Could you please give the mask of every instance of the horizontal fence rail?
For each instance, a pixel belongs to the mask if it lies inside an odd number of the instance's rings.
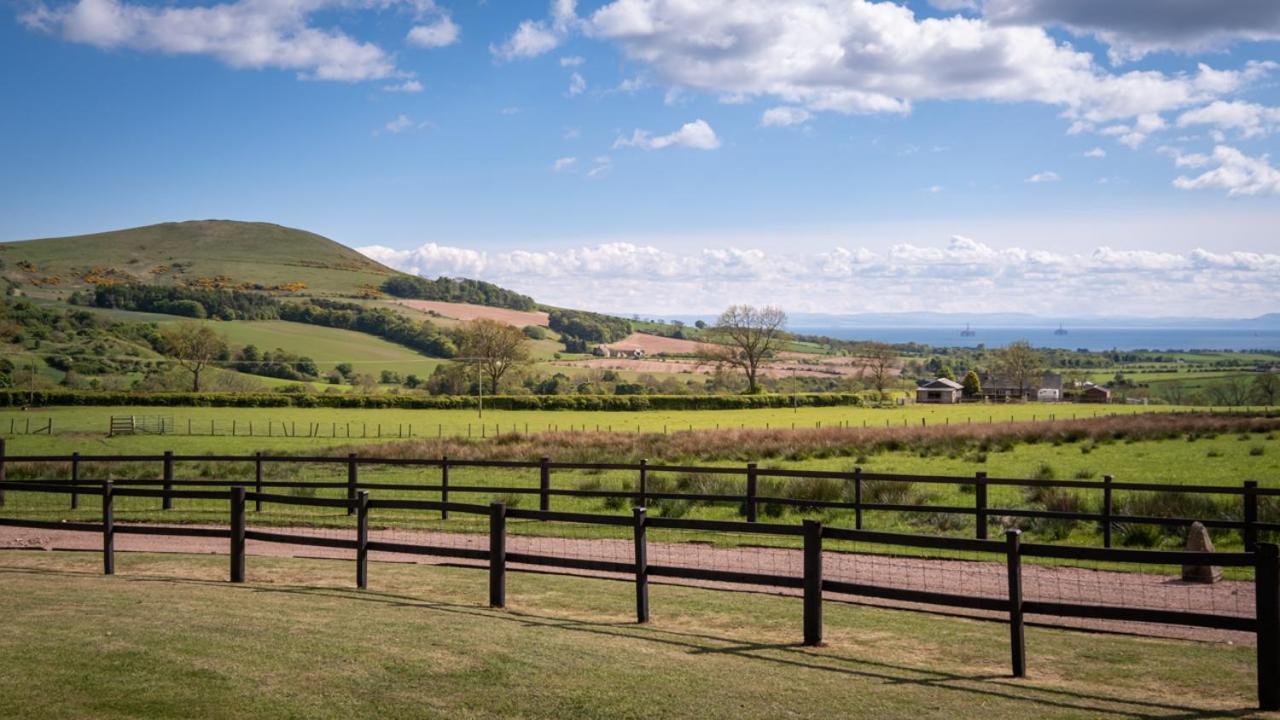
[[[346,488],[348,515],[355,515],[355,492],[361,487],[391,491],[437,492],[444,503],[453,495],[504,495],[537,497],[539,510],[550,510],[554,497],[586,497],[642,505],[662,500],[736,504],[747,522],[758,522],[762,509],[783,507],[853,511],[855,529],[863,530],[870,513],[929,513],[973,518],[975,538],[987,539],[993,522],[1003,518],[1075,521],[1097,524],[1103,547],[1113,547],[1116,530],[1127,525],[1186,527],[1197,521],[1208,528],[1238,532],[1246,552],[1256,549],[1260,533],[1280,531],[1280,517],[1263,517],[1259,508],[1261,498],[1280,498],[1280,488],[1261,488],[1256,481],[1245,481],[1237,486],[1220,485],[1117,482],[1111,475],[1099,480],[1061,480],[998,478],[977,471],[972,477],[874,473],[857,468],[847,472],[835,471],[763,468],[754,463],[736,466],[709,466],[647,463],[590,463],[554,462],[547,458],[529,461],[367,457],[356,456],[255,454],[251,455],[192,454],[130,455],[5,455],[5,441],[0,438],[0,508],[4,505],[4,489],[19,490],[19,484],[5,481],[5,466],[19,463],[66,466],[69,479],[58,481],[88,487],[102,479],[83,477],[84,464],[153,463],[161,468],[161,480],[115,480],[117,486],[161,486],[156,495],[169,510],[176,487],[226,487],[230,481],[182,479],[175,476],[175,463],[208,462],[241,465],[254,471],[255,510],[274,499],[261,495],[265,489],[314,488]],[[1159,493],[1226,498],[1235,508],[1231,517],[1150,516],[1125,513],[1115,494],[1120,493]],[[991,488],[1018,488],[1026,490],[1060,490],[1097,497],[1098,511],[1073,511],[1001,506],[990,501]],[[959,487],[973,492],[972,505],[883,502],[867,497],[871,483],[904,483]],[[552,479],[556,471],[624,472],[636,478],[630,489],[573,489],[553,486]],[[450,483],[450,469],[528,470],[537,475],[537,486],[499,486]],[[741,493],[723,494],[674,490],[656,485],[657,473],[739,478]],[[786,497],[760,485],[766,479],[784,481],[827,480],[842,484],[841,500]],[[325,465],[347,468],[347,482],[264,480],[266,466]],[[440,473],[438,482],[365,484],[360,481],[360,468],[434,468]],[[92,494],[87,491],[71,493],[71,509],[77,508],[80,494]],[[447,519],[449,508],[440,508],[441,516]]]
[[[230,581],[245,582],[246,541],[322,547],[353,552],[356,563],[356,585],[367,588],[369,551],[453,557],[488,564],[490,606],[505,608],[508,564],[619,574],[634,578],[637,622],[649,621],[648,579],[656,577],[802,590],[804,644],[822,644],[822,594],[829,593],[996,613],[1006,618],[1010,629],[1011,675],[1022,678],[1026,672],[1025,614],[1217,628],[1257,634],[1258,704],[1263,710],[1280,710],[1280,552],[1275,544],[1259,543],[1255,550],[1238,553],[1132,550],[1022,543],[1019,531],[1010,529],[1002,539],[965,539],[826,527],[814,519],[795,524],[648,517],[645,507],[635,507],[629,517],[510,508],[498,502],[487,505],[370,498],[368,488],[355,488],[350,500],[294,497],[247,490],[248,482],[222,491],[194,490],[140,491],[105,481],[98,483],[8,483],[11,491],[92,495],[101,498],[101,523],[63,523],[4,517],[0,525],[101,533],[104,574],[114,574],[114,538],[118,533],[223,538],[229,541]],[[1222,614],[1075,603],[1023,600],[1022,558],[1070,559],[1143,565],[1253,567],[1256,605],[1253,617]],[[823,578],[823,544],[825,540],[863,542],[905,548],[932,548],[1003,556],[1008,593],[1000,597],[912,589]],[[803,573],[797,576],[649,563],[647,530],[665,529],[803,537]],[[632,527],[635,551],[630,562],[507,551],[507,518]],[[380,509],[446,511],[488,518],[489,549],[449,547],[369,540],[369,512]],[[228,502],[228,528],[199,528],[115,523],[114,500],[117,496],[150,497],[166,492],[171,499],[216,499]],[[348,509],[357,513],[353,537],[324,537],[246,527],[246,506],[249,502]]]

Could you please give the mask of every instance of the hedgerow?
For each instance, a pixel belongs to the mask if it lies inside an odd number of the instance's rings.
[[[322,395],[251,393],[144,393],[53,389],[30,392],[12,390],[0,391],[0,406],[173,406],[202,407],[318,407],[341,408],[454,409],[475,408],[477,398],[468,396],[326,394]],[[795,395],[715,395],[697,396],[675,395],[566,395],[490,396],[484,398],[484,407],[497,410],[639,411],[652,410],[721,410],[789,407],[793,404],[808,407],[847,406],[860,404],[859,395],[847,393],[815,393]]]

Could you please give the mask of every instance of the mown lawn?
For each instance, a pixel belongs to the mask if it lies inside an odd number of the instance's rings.
[[[226,558],[121,553],[116,577],[102,577],[97,554],[0,551],[6,610],[5,632],[0,634],[0,718],[307,718],[398,717],[449,718],[959,718],[1009,719],[1087,717],[1195,718],[1249,716],[1256,703],[1253,648],[1027,628],[1029,678],[1008,677],[1007,628],[1003,624],[826,602],[824,648],[799,647],[801,602],[795,598],[654,585],[651,624],[632,623],[632,586],[622,582],[519,573],[508,576],[508,610],[486,608],[486,575],[473,569],[373,563],[368,592],[352,589],[348,562],[254,557],[244,586],[225,583]]]

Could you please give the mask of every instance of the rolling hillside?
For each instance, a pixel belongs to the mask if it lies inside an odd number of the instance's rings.
[[[213,284],[234,287],[244,284],[266,288],[300,287],[292,284],[302,283],[304,292],[320,295],[356,295],[365,287],[375,287],[398,272],[334,241],[309,232],[267,223],[210,220],[171,223],[86,235],[12,242],[0,245],[3,277],[20,285],[23,292],[37,297],[62,298],[74,290],[92,286],[96,282],[138,282],[160,284]]]

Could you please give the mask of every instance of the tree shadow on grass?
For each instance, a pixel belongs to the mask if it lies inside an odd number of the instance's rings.
[[[1033,708],[1052,707],[1063,711],[1169,720],[1196,720],[1201,718],[1253,716],[1256,708],[1208,709],[1177,704],[1078,692],[990,673],[965,674],[891,663],[862,657],[844,648],[809,648],[797,643],[755,643],[736,638],[624,621],[590,621],[509,609],[493,609],[481,605],[435,601],[407,595],[329,586],[232,584],[221,580],[132,575],[120,578],[131,582],[205,586],[242,592],[284,594],[392,606],[475,617],[490,622],[517,623],[526,627],[652,643],[683,650],[692,655],[729,655],[746,660],[813,671],[827,672],[879,682],[886,686],[919,686],[992,700],[1023,703]],[[47,576],[101,577],[99,572],[0,566],[0,574],[27,574]]]

